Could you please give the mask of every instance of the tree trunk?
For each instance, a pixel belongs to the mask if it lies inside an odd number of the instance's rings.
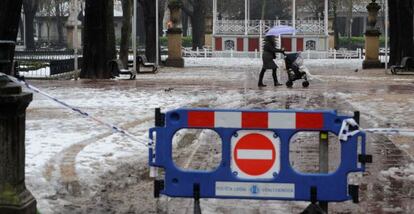
[[[183,36],[186,37],[188,36],[188,15],[184,12],[182,10],[182,24]]]
[[[389,62],[392,66],[400,63],[402,58],[408,56],[413,56],[413,4],[412,0],[401,0],[397,1],[389,1],[389,7],[390,37],[390,60]]]
[[[22,0],[1,0],[0,3],[0,40],[16,41],[18,30],[21,12],[22,4]],[[3,72],[7,74],[11,74],[10,65],[0,65],[0,72]],[[5,50],[4,48],[0,48],[0,55],[5,56],[9,50]],[[11,55],[11,59],[15,58],[14,57],[14,50],[12,50]]]
[[[204,0],[196,0],[194,1],[193,10],[193,16],[191,17],[192,31],[192,44],[194,51],[198,46],[198,48],[202,49],[205,43],[205,9]]]
[[[141,3],[144,13],[145,39],[145,55],[149,62],[155,62],[156,48],[156,14],[156,10],[155,8],[156,4],[154,0],[142,0]]]
[[[158,22],[159,29],[159,33],[160,37],[164,34],[163,23],[165,12],[166,9],[168,9],[168,1],[164,0],[159,0],[159,24]]]
[[[85,7],[85,15],[84,19],[85,25],[84,24],[85,32],[83,46],[83,60],[82,69],[80,77],[82,78],[99,79],[108,79],[112,77],[111,71],[109,65],[109,61],[114,59],[116,54],[115,51],[115,40],[113,18],[113,0],[107,0],[99,1],[93,0],[86,0]]]
[[[334,48],[337,49],[339,48],[339,32],[338,19],[337,14],[338,0],[334,0],[333,3],[333,26],[335,41]]]
[[[23,0],[23,4],[25,17],[26,23],[25,27],[26,37],[25,46],[26,44],[26,49],[30,50],[34,50],[35,49],[34,32],[34,18],[36,14],[38,7],[38,0]]]
[[[61,6],[61,2],[58,0],[56,0],[55,3],[56,20],[58,36],[58,45],[61,46],[64,44],[63,26],[62,21]]]
[[[145,45],[146,37],[145,23],[144,18],[144,10],[142,5],[140,4],[138,4],[137,26],[138,46],[143,46],[144,43]]]
[[[122,62],[124,69],[128,69],[128,63],[129,45],[131,37],[131,25],[133,4],[132,0],[122,0],[122,4],[123,16],[121,34],[120,56],[120,59]]]
[[[108,6],[106,12],[106,22],[105,22],[107,26],[107,42],[106,44],[108,45],[107,54],[110,60],[116,59],[117,52],[116,49],[115,27],[114,22],[114,1],[112,0],[108,0]]]

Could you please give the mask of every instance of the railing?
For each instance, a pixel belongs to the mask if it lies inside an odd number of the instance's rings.
[[[73,71],[74,71],[74,54],[73,50],[49,50],[45,51],[15,51],[15,59],[20,66],[18,68],[19,74],[28,78],[40,78],[44,79],[65,78],[71,78],[75,75]],[[82,61],[82,55],[79,55],[79,60],[78,64],[80,65]]]
[[[50,50],[46,51],[16,51],[15,54],[15,60],[22,61],[41,61],[60,60],[73,58],[74,52],[73,50],[53,51],[48,51]]]
[[[75,68],[74,63],[75,65],[74,59],[66,59],[64,60],[55,60],[50,62],[50,73],[51,77],[53,75],[65,73],[70,72],[75,70]],[[78,59],[78,65],[81,65],[83,60],[82,56],[81,58]]]
[[[247,27],[247,33],[250,35],[259,35],[261,31],[263,35],[270,29],[275,26],[284,25],[293,26],[292,20],[249,20]],[[217,20],[216,25],[216,34],[246,34],[245,22],[244,20]],[[296,20],[296,28],[297,34],[323,34],[325,29],[324,26],[324,22],[321,20]]]
[[[224,58],[261,58],[261,53],[257,50],[253,52],[243,52],[231,50],[219,51],[214,51],[210,48],[206,48],[193,50],[189,48],[183,48],[182,52],[184,57],[205,58],[213,57]],[[361,49],[353,50],[349,50],[343,49],[337,50],[333,50],[323,51],[307,50],[302,52],[302,57],[305,59],[334,59],[332,60],[339,59],[363,59],[363,52]]]

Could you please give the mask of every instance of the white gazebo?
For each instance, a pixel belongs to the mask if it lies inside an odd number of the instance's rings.
[[[250,20],[250,0],[245,0],[245,16],[244,20],[218,20],[218,15],[217,6],[218,0],[213,0],[213,50],[217,51],[230,50],[247,52],[260,51],[260,49],[262,38],[270,28],[280,25],[286,25],[294,27],[297,32],[293,35],[282,36],[280,43],[286,50],[291,51],[318,50],[328,50],[328,40],[329,36],[328,31],[328,0],[324,0],[324,20],[296,20],[296,0],[292,0],[292,20]]]

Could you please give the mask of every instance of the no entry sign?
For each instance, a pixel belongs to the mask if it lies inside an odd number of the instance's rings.
[[[231,169],[234,175],[240,178],[244,178],[249,179],[253,178],[258,179],[267,179],[275,177],[279,173],[280,167],[280,142],[277,136],[272,131],[238,131],[233,137],[231,143],[232,147]]]

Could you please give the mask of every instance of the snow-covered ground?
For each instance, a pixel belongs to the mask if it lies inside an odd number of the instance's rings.
[[[24,72],[19,72],[19,74],[25,77],[33,78],[37,78],[48,77],[50,76],[50,67],[46,67],[42,68],[38,68],[40,69]]]
[[[285,87],[267,87],[263,89],[257,89],[257,76],[262,62],[257,59],[220,59],[186,58],[186,69],[172,69],[164,68],[156,75],[139,75],[136,81],[120,80],[92,81],[32,81],[33,84],[48,93],[107,122],[123,128],[141,139],[145,139],[149,128],[154,124],[154,108],[160,107],[165,111],[181,107],[246,108],[283,109],[289,108],[304,109],[337,109],[343,113],[351,114],[355,110],[361,110],[364,127],[395,127],[414,128],[414,123],[411,119],[414,112],[414,78],[410,76],[390,76],[379,70],[369,71],[358,70],[361,64],[360,60],[312,60],[304,61],[314,78],[309,89],[303,89],[298,84],[292,90]],[[183,213],[190,212],[191,204],[184,200],[170,199],[156,200],[152,198],[152,184],[148,176],[146,148],[142,145],[70,110],[64,108],[39,95],[35,95],[28,109],[26,139],[27,150],[26,167],[26,183],[37,199],[40,213],[147,213],[159,210],[171,213]],[[401,203],[385,204],[382,211],[399,208],[408,214],[413,207],[407,204],[407,200],[414,200],[414,187],[409,187],[414,181],[413,176],[412,155],[414,154],[413,137],[401,139],[390,137],[393,151],[400,151],[401,159],[394,165],[376,165],[370,169],[372,176],[380,175],[384,185],[390,185],[390,178],[400,177],[411,192]],[[250,205],[236,201],[202,200],[202,206],[204,213],[298,213],[307,203],[260,202],[249,201]],[[369,212],[378,204],[369,195],[364,198],[370,206],[360,206],[348,203],[344,206],[337,204],[331,206],[332,211]],[[376,150],[378,139],[370,150],[385,160],[392,158]],[[265,82],[271,84],[269,71],[265,77]],[[188,151],[184,148],[180,157],[185,159]],[[286,80],[284,72],[280,72],[282,81]]]

